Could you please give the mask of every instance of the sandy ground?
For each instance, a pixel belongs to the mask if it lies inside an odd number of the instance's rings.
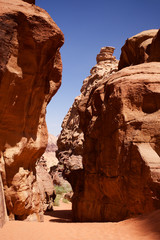
[[[43,223],[33,222],[27,222],[15,221],[7,222],[1,230],[0,228],[0,240],[143,240],[160,240],[160,210],[157,211],[147,216],[127,220],[117,223],[75,223],[71,222],[71,204],[66,204],[62,203],[59,207],[55,207],[55,211],[51,213],[47,213],[45,216],[45,220]]]

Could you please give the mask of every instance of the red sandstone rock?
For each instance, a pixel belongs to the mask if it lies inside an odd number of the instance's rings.
[[[55,151],[57,150],[57,144],[56,146],[57,139],[58,138],[50,134],[48,136],[48,142],[47,147],[44,153],[41,157],[37,162],[36,164],[36,168],[37,180],[43,196],[44,202],[44,210],[53,210],[53,205],[54,199],[56,195],[54,185],[54,179],[56,178],[55,174],[52,173],[52,169],[56,168],[58,163],[58,160],[55,155]]]
[[[119,221],[123,219],[152,211],[160,207],[160,147],[159,149],[160,130],[160,63],[145,63],[125,68],[109,77],[104,78],[100,85],[86,98],[81,98],[81,103],[79,104],[80,118],[80,125],[84,133],[84,152],[83,156],[84,174],[84,181],[81,185],[81,189],[75,191],[73,199],[73,216],[75,221]],[[90,114],[87,113],[90,108]]]
[[[0,0],[0,26],[1,30],[0,41],[0,81],[1,85],[0,92],[0,107],[1,111],[0,122],[0,161],[3,166],[3,170],[2,174],[7,208],[10,218],[33,220],[34,219],[42,220],[43,216],[42,195],[37,184],[35,170],[35,163],[43,153],[47,145],[48,134],[45,120],[46,108],[47,104],[58,89],[61,83],[62,64],[59,50],[64,41],[63,34],[55,23],[45,11],[34,5],[31,5],[20,0]]]
[[[142,63],[147,62],[150,55],[150,50],[153,38],[155,37],[158,31],[158,30],[154,29],[152,30],[144,31],[126,40],[125,45],[122,47],[121,52],[122,50],[121,54],[118,68],[121,69],[131,65],[136,65]],[[155,44],[158,45],[160,44]]]
[[[76,97],[74,102],[72,106],[69,110],[63,121],[62,126],[62,130],[57,142],[58,147],[57,156],[59,160],[59,167],[63,172],[64,177],[70,182],[74,191],[79,191],[81,185],[83,181],[83,167],[82,162],[83,146],[84,136],[82,131],[79,125],[80,118],[78,110],[78,106],[81,102],[82,99],[88,99],[89,94],[92,92],[99,82],[101,82],[104,77],[109,75],[117,71],[118,62],[113,55],[114,49],[113,47],[103,47],[100,52],[97,56],[97,63],[90,71],[91,75],[84,80],[80,96]],[[88,107],[88,114],[92,114]]]

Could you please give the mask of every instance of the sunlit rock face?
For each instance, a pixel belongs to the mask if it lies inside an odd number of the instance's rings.
[[[59,50],[65,40],[61,31],[47,13],[42,9],[19,0],[11,1],[0,0],[0,26],[1,30],[0,39],[0,85],[0,107],[1,111],[0,124],[0,161],[7,208],[10,219],[42,220],[43,216],[42,195],[37,184],[35,168],[35,163],[43,153],[47,145],[48,134],[45,120],[46,106],[58,89],[61,83],[62,65]]]
[[[74,193],[73,209],[74,219],[77,221],[117,221],[140,214],[149,212],[160,207],[160,145],[160,63],[145,63],[135,66],[126,68],[105,79],[102,85],[95,89],[86,100],[81,99],[80,110],[80,122],[84,135],[84,152],[83,156],[84,174],[84,182],[81,190]],[[88,115],[89,108],[91,109]]]
[[[117,71],[118,67],[118,62],[113,55],[114,49],[113,47],[103,47],[100,52],[97,56],[97,64],[92,68],[90,72],[90,76],[83,81],[83,85],[81,89],[81,94],[77,97],[76,97],[74,102],[72,106],[69,110],[63,121],[62,126],[62,130],[57,142],[58,147],[57,156],[59,160],[59,170],[62,170],[64,176],[70,183],[72,185],[73,191],[80,191],[83,181],[84,177],[83,175],[84,173],[82,160],[84,136],[83,132],[80,127],[80,117],[78,107],[82,99],[87,99],[90,94],[103,79],[104,77],[109,75]],[[90,111],[88,108],[88,112]]]
[[[133,48],[130,56],[130,48],[125,45],[122,49],[122,53],[119,65],[124,62],[122,60],[124,49],[126,49],[126,55],[131,57],[130,65],[136,65],[125,68],[125,63],[123,69],[102,80],[90,93],[87,97],[82,97],[78,106],[80,119],[80,127],[84,134],[83,167],[83,181],[79,189],[74,192],[73,205],[73,217],[75,221],[118,221],[141,214],[150,212],[160,207],[160,119],[160,62],[158,62],[159,56],[155,49],[159,49],[159,33],[157,30],[147,31],[152,37],[150,44],[150,53],[146,59],[142,59],[145,63],[140,63],[137,59],[137,48]],[[131,38],[139,40],[139,36],[146,35],[146,31]],[[134,42],[136,47],[138,42]],[[151,62],[153,58],[155,62]]]

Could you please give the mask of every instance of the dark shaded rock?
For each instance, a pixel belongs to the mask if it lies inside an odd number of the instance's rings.
[[[154,30],[150,30],[144,31],[126,40],[125,44],[124,45],[121,50],[121,54],[118,68],[119,70],[128,66],[133,65],[141,64],[142,63],[147,62],[150,55],[150,50],[153,38],[155,37],[158,31],[158,29],[152,29]]]

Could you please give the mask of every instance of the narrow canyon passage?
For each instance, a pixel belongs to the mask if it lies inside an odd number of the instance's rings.
[[[35,1],[7,0],[0,0],[0,25],[3,31],[0,35],[0,52],[2,56],[0,64],[0,115],[0,170],[2,174],[0,180],[0,205],[2,201],[0,212],[0,225],[3,225],[6,204],[9,220],[0,231],[0,239],[4,240],[27,239],[40,240],[63,239],[76,240],[105,240],[133,240],[156,240],[160,238],[160,82],[160,60],[159,56],[160,30],[155,29],[142,32],[128,39],[122,49],[120,61],[113,56],[114,47],[102,47],[96,58],[96,64],[90,71],[90,75],[84,79],[80,95],[75,100],[63,121],[61,134],[57,137],[48,134],[46,119],[46,107],[60,87],[62,78],[62,64],[60,49],[64,42],[64,35],[46,11],[34,5]]]

